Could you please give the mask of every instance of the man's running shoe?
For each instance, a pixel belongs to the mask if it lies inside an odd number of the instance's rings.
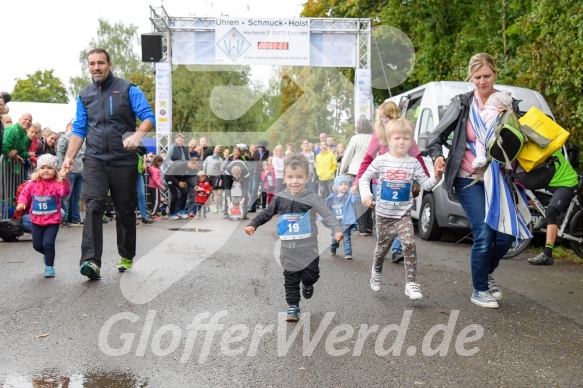
[[[118,264],[118,271],[123,273],[124,272],[132,268],[133,264],[133,261],[129,259],[125,258],[122,257],[119,263]]]
[[[80,269],[80,273],[85,276],[92,280],[97,280],[101,279],[100,272],[100,267],[96,264],[93,262],[89,261],[85,261],[81,267]]]
[[[544,252],[541,252],[540,254],[527,260],[530,264],[539,265],[553,265],[554,261],[553,257],[546,256]]]

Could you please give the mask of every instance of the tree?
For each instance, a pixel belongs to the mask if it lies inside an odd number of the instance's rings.
[[[12,96],[13,101],[33,102],[56,103],[67,103],[68,99],[67,92],[61,80],[53,75],[53,70],[48,70],[42,71],[38,70],[33,75],[27,75],[28,79],[17,79]]]
[[[100,18],[97,34],[97,39],[92,39],[88,48],[82,51],[79,56],[79,60],[82,76],[70,78],[70,84],[69,93],[75,97],[91,80],[87,67],[87,60],[88,52],[92,49],[100,47],[108,51],[112,64],[112,70],[113,74],[121,78],[130,79],[133,74],[144,74],[153,73],[152,68],[141,61],[141,57],[136,51],[137,44],[139,41],[137,27],[131,24],[127,26],[122,23],[111,24],[106,20]]]
[[[570,132],[580,145],[583,140],[583,136],[580,131],[583,127],[583,65],[581,59],[583,55],[583,8],[579,0],[561,0],[555,1],[543,0],[532,4],[532,11],[526,14],[510,29],[509,34],[525,43],[517,48],[517,57],[511,61],[510,67],[518,84],[540,91],[549,104],[557,122]]]
[[[214,139],[206,139],[212,142],[227,141],[226,145],[232,145],[238,142],[244,142],[244,133],[262,131],[268,121],[264,111],[264,103],[263,98],[259,98],[260,91],[252,84],[249,75],[249,69],[245,67],[231,71],[214,71],[196,66],[177,66],[174,70],[172,76],[172,93],[173,107],[172,112],[173,132],[219,132],[235,134],[226,138],[221,138],[217,135]],[[241,141],[235,141],[234,137],[239,137]]]

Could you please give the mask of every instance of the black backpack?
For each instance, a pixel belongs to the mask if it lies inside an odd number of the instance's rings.
[[[23,226],[21,222],[17,220],[0,220],[0,237],[3,241],[8,242],[14,242],[18,241],[18,237],[22,236],[24,234],[24,230]]]
[[[551,156],[543,163],[531,171],[527,172],[518,165],[514,174],[515,177],[524,188],[531,190],[537,190],[545,188],[549,185],[556,172],[555,162],[559,160],[555,157]]]

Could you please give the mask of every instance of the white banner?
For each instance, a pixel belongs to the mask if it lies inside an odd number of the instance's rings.
[[[172,68],[170,63],[156,63],[156,74],[155,78],[156,84],[155,109],[156,124],[156,132],[159,134],[170,134],[172,131]]]
[[[354,95],[355,109],[355,124],[361,116],[363,116],[370,120],[371,118],[371,112],[373,104],[371,77],[371,69],[356,69],[355,74],[355,91]]]
[[[306,19],[274,19],[268,18],[262,19],[217,17],[215,27],[215,64],[234,65],[275,65],[310,66],[310,21]]]

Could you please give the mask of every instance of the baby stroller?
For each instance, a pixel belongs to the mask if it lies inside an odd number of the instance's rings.
[[[228,212],[228,216],[230,221],[237,221],[241,220],[243,216],[242,213],[241,204],[239,200],[235,200],[229,205]]]

